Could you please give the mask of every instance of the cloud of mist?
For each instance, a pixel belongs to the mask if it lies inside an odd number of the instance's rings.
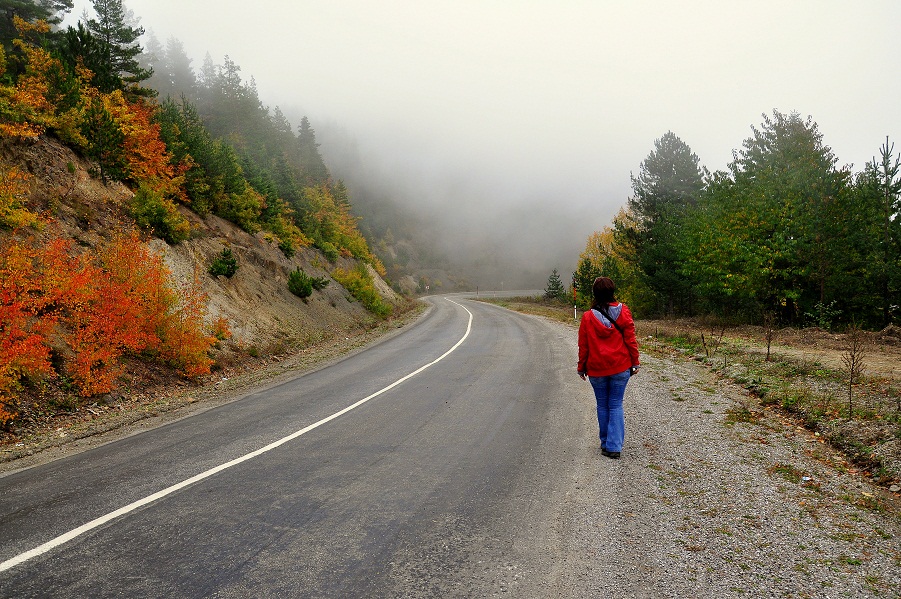
[[[610,220],[612,214],[599,197],[596,208],[586,207],[580,197],[571,197],[572,188],[547,186],[553,176],[525,177],[522,173],[487,170],[479,164],[448,155],[433,155],[421,148],[419,152],[380,150],[373,140],[361,140],[345,128],[335,123],[326,122],[316,129],[320,148],[330,169],[346,182],[354,197],[369,196],[398,203],[419,220],[421,228],[419,240],[427,242],[439,253],[447,258],[449,265],[473,285],[482,289],[543,288],[552,269],[557,269],[564,281],[568,281],[589,234]],[[583,194],[598,193],[593,189],[584,189]]]
[[[892,76],[901,46],[897,33],[901,4],[888,0],[851,4],[837,0],[739,3],[707,0],[618,2],[587,0],[485,1],[477,0],[312,0],[308,2],[221,0],[215,4],[178,0],[124,0],[144,26],[161,40],[173,36],[181,40],[198,69],[207,51],[218,65],[226,54],[239,65],[246,81],[253,75],[263,102],[280,107],[296,126],[301,115],[309,116],[330,169],[353,186],[369,185],[368,195],[390,197],[420,215],[434,245],[454,260],[484,266],[480,279],[518,278],[540,288],[553,267],[567,280],[589,233],[605,226],[630,195],[630,179],[659,136],[673,130],[711,170],[724,168],[763,113],[796,111],[813,117],[840,162],[862,168],[886,137],[901,137],[901,114],[896,107],[901,79]]]

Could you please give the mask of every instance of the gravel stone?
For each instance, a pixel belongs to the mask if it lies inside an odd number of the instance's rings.
[[[615,597],[901,597],[901,532],[898,496],[871,484],[837,452],[781,414],[751,406],[744,390],[719,380],[703,366],[675,353],[658,357],[643,354],[643,371],[630,382],[625,401],[627,433],[621,460],[602,457],[596,435],[596,421],[588,419],[590,441],[583,450],[582,467],[563,515],[564,558],[557,582],[546,596]],[[589,386],[582,387],[587,414],[593,411],[593,397]]]

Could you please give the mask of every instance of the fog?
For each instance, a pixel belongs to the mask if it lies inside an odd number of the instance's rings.
[[[796,111],[813,118],[840,162],[861,169],[888,137],[901,137],[900,85],[896,64],[901,54],[901,4],[894,1],[652,1],[624,2],[560,0],[272,1],[124,0],[143,26],[163,42],[171,35],[181,40],[198,70],[207,52],[218,65],[226,54],[241,67],[244,80],[254,78],[263,102],[281,108],[296,126],[302,114],[310,117],[327,164],[356,194],[364,184],[422,214],[436,246],[460,264],[491,262],[487,272],[466,271],[475,284],[489,287],[501,284],[543,287],[552,268],[558,268],[566,283],[589,233],[605,226],[630,195],[630,179],[660,136],[671,130],[689,145],[708,169],[723,169],[764,113]]]

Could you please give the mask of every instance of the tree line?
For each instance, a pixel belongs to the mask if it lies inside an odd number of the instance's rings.
[[[901,311],[901,161],[888,137],[860,172],[839,165],[813,119],[775,111],[753,129],[724,171],[708,172],[687,144],[670,131],[655,141],[654,148],[632,177],[632,195],[610,225],[590,236],[572,278],[582,303],[589,301],[592,280],[601,273],[617,281],[621,296],[642,316],[681,316],[714,315],[737,322],[775,321],[786,325],[831,327],[848,323],[877,329],[898,321]]]
[[[305,117],[296,132],[278,108],[271,112],[260,100],[254,82],[241,80],[240,67],[226,56],[223,65],[217,65],[208,57],[196,75],[179,41],[171,40],[167,47],[145,51],[139,41],[144,32],[119,0],[92,0],[95,18],[84,17],[75,27],[59,28],[60,16],[72,8],[72,0],[0,0],[0,136],[21,139],[51,133],[93,161],[99,178],[124,182],[136,191],[133,214],[138,224],[174,244],[190,236],[188,224],[175,207],[183,203],[199,214],[215,213],[252,233],[262,230],[289,256],[300,247],[314,245],[332,261],[342,255],[363,260],[384,274],[384,269],[358,228],[344,184],[332,179],[319,152],[313,128]]]
[[[277,108],[272,112],[260,102],[254,83],[241,80],[239,67],[227,58],[222,66],[207,60],[196,78],[187,58],[174,49],[158,57],[145,52],[138,41],[143,34],[119,0],[92,0],[95,17],[84,17],[75,27],[60,28],[61,16],[72,7],[72,0],[0,0],[0,142],[6,149],[43,136],[53,136],[89,160],[98,179],[121,182],[135,193],[128,208],[137,226],[175,245],[194,234],[179,205],[202,215],[215,214],[252,233],[259,233],[289,256],[304,246],[314,246],[333,264],[330,274],[373,313],[384,318],[394,309],[376,294],[367,263],[384,275],[384,268],[359,230],[344,183],[332,179],[322,159],[311,123],[304,117],[296,132]],[[210,350],[231,334],[225,319],[207,322],[206,297],[196,276],[193,285],[177,281],[130,224],[106,233],[108,240],[96,245],[81,245],[60,237],[51,215],[29,199],[30,174],[10,165],[0,163],[0,429],[28,416],[25,397],[31,397],[38,412],[53,409],[42,384],[51,378],[85,398],[115,389],[126,355],[163,363],[191,378],[211,372]],[[300,282],[294,293],[305,296],[329,282],[325,277],[307,277],[298,269],[291,275]],[[232,276],[238,266],[226,253],[209,272]],[[336,268],[341,256],[355,259],[356,269]],[[65,197],[62,193],[46,199],[51,207]]]

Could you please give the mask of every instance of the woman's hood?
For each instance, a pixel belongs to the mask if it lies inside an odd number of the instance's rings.
[[[595,317],[604,328],[607,329],[616,330],[613,324],[600,310],[593,308],[591,311]],[[614,321],[617,321],[622,312],[624,304],[620,303],[613,306],[607,306],[607,312]]]

